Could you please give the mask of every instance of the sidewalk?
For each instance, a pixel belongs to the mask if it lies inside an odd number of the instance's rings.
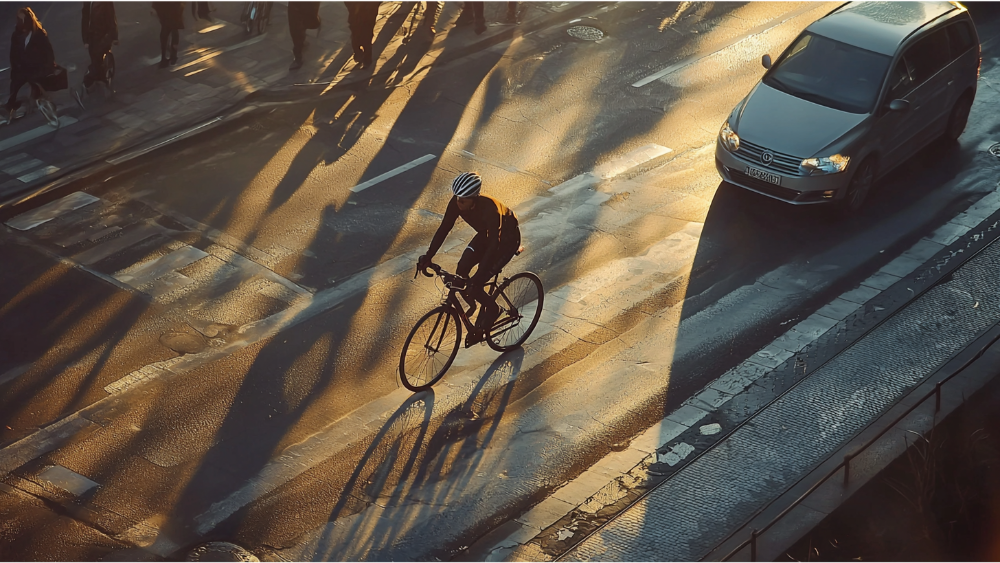
[[[619,452],[613,453],[529,511],[470,547],[469,558],[483,560],[543,560],[672,561],[723,560],[738,548],[731,560],[752,560],[748,541],[753,530],[769,529],[757,539],[756,560],[774,560],[913,444],[913,432],[925,434],[997,375],[1000,344],[992,344],[1000,335],[1000,294],[995,273],[1000,270],[1000,192],[994,191],[853,289],[817,311],[742,364],[722,376]],[[984,349],[985,354],[941,387],[941,410],[935,413],[935,399],[929,399],[895,425],[899,417]],[[849,453],[853,457],[847,481],[840,464]],[[772,519],[787,509],[791,511],[772,526]],[[796,506],[796,501],[817,484],[817,488]],[[861,447],[878,436],[871,448]]]
[[[564,22],[602,6],[598,3],[533,2],[520,5],[518,25],[501,23],[506,15],[506,2],[486,3],[487,32],[477,36],[470,26],[454,27],[461,3],[444,3],[436,25],[437,33],[431,44],[417,33],[423,14],[423,2],[383,2],[375,30],[375,50],[379,57],[371,70],[360,70],[352,60],[346,10],[342,2],[323,2],[320,11],[322,28],[308,31],[303,69],[288,71],[292,56],[287,20],[287,3],[276,3],[265,35],[247,34],[238,23],[242,3],[217,3],[213,22],[193,21],[188,11],[181,36],[179,60],[175,66],[158,69],[158,26],[145,3],[123,3],[116,6],[122,44],[114,49],[116,60],[115,95],[109,98],[99,85],[85,101],[87,107],[81,111],[67,90],[51,95],[59,108],[60,128],[52,129],[37,113],[0,127],[0,208],[99,172],[194,132],[202,132],[235,115],[234,110],[253,93],[264,93],[288,101],[318,96],[339,85],[373,83],[392,75],[407,57],[420,56],[416,72],[431,64],[440,64],[540,28]],[[57,4],[43,22],[53,40],[57,61],[70,70],[70,87],[79,85],[89,61],[79,38],[79,6]],[[0,89],[7,93],[10,71],[0,73]],[[395,76],[397,85],[403,77]]]

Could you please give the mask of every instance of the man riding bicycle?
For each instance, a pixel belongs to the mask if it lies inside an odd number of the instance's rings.
[[[495,198],[480,194],[483,179],[475,172],[467,172],[458,176],[452,183],[453,194],[441,223],[434,236],[426,253],[419,258],[417,267],[422,270],[428,267],[436,253],[453,227],[458,217],[464,219],[477,233],[465,250],[457,266],[456,274],[468,280],[462,295],[471,306],[469,315],[473,314],[477,301],[481,306],[475,332],[468,335],[466,344],[470,345],[484,340],[486,333],[499,316],[500,308],[484,290],[484,285],[504,267],[518,251],[521,240],[517,217],[512,210]],[[469,271],[478,264],[475,274],[469,279]]]

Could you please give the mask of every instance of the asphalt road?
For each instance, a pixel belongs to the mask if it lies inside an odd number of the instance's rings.
[[[264,107],[223,128],[153,153],[82,187],[99,201],[24,233],[6,232],[0,243],[0,293],[5,305],[0,311],[0,444],[6,448],[58,420],[80,420],[54,451],[23,459],[6,484],[21,487],[51,464],[67,467],[102,485],[87,501],[90,525],[117,539],[56,547],[52,557],[86,559],[132,543],[167,554],[206,538],[229,539],[273,557],[356,559],[425,559],[452,555],[670,412],[686,398],[833,297],[843,293],[995,187],[998,162],[981,149],[996,133],[998,12],[991,4],[970,6],[984,44],[982,79],[968,128],[957,146],[931,145],[884,180],[859,216],[844,221],[819,208],[791,208],[720,183],[712,159],[718,126],[759,77],[761,53],[778,54],[799,31],[834,5],[817,3],[683,4],[619,4],[576,22],[603,30],[601,42],[573,39],[558,26],[415,75],[398,75],[363,88],[332,90],[320,99]],[[412,262],[425,248],[447,203],[451,177],[472,168],[484,175],[485,189],[518,212],[528,251],[507,268],[538,272],[548,292],[544,321],[525,349],[499,358],[483,346],[465,351],[434,392],[410,396],[397,385],[398,352],[409,328],[439,297],[430,279],[412,279]],[[194,258],[164,280],[142,282],[142,264],[180,251]],[[149,234],[109,254],[93,250],[141,226]],[[455,231],[439,260],[451,267],[469,235]],[[663,342],[657,358],[629,357],[628,342]],[[637,81],[678,63],[689,63],[655,82],[636,88]],[[18,546],[46,535],[29,522],[18,533]],[[587,368],[621,357],[621,371],[594,375]],[[670,329],[643,334],[650,318]],[[151,529],[159,540],[139,541],[137,533]]]

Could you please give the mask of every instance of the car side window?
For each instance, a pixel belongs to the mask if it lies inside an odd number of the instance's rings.
[[[950,48],[947,34],[945,29],[941,28],[921,39],[907,51],[905,58],[911,62],[913,66],[911,76],[916,86],[918,86],[930,78],[951,61]]]
[[[888,100],[891,100],[903,98],[912,91],[914,85],[912,65],[908,63],[908,53],[900,58],[890,77],[890,86]]]
[[[956,58],[973,46],[975,41],[968,23],[966,22],[960,22],[946,28],[952,57]]]

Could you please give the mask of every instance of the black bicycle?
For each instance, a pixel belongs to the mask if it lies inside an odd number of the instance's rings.
[[[458,299],[458,293],[465,288],[466,279],[450,273],[435,264],[428,266],[434,273],[424,270],[424,276],[432,277],[436,274],[442,279],[447,292],[441,304],[421,317],[406,338],[400,357],[399,371],[403,386],[415,392],[429,388],[439,380],[449,368],[457,355],[462,335],[462,325],[470,332],[477,330]],[[536,273],[522,272],[499,281],[499,272],[483,289],[500,306],[500,314],[484,339],[490,347],[499,352],[509,351],[523,344],[536,326],[542,311],[544,295],[542,284]]]

